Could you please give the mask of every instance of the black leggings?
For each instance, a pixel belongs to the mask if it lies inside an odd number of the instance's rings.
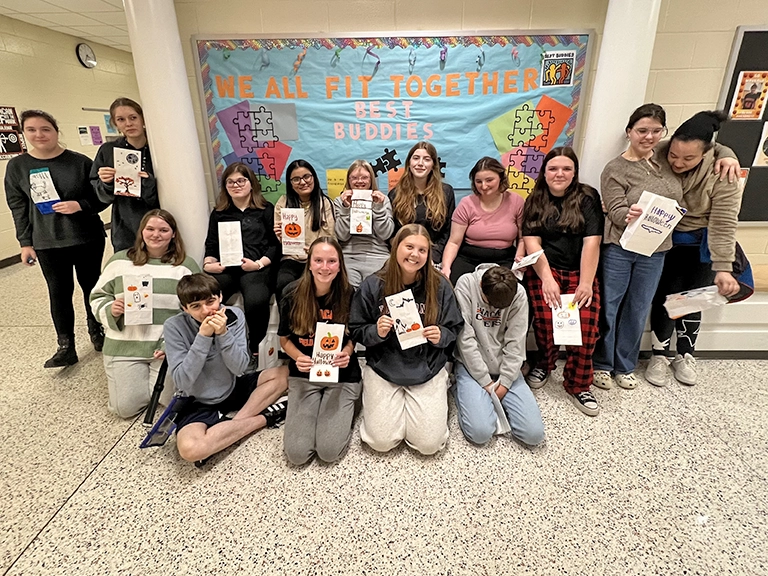
[[[237,292],[242,292],[244,304],[244,310],[249,332],[250,351],[257,354],[259,344],[267,334],[270,314],[270,299],[272,295],[274,283],[273,264],[261,270],[246,272],[237,267],[230,267],[220,274],[212,274],[220,284],[224,303]]]
[[[516,251],[516,247],[514,244],[508,248],[502,249],[488,248],[473,246],[463,242],[452,265],[451,270],[450,281],[454,286],[462,274],[474,272],[477,266],[484,263],[494,263],[509,268],[514,262]]]
[[[70,247],[35,250],[48,287],[51,313],[57,335],[73,337],[74,333],[75,315],[73,303],[74,284],[73,267],[83,293],[87,319],[89,326],[99,324],[91,311],[89,300],[90,294],[99,279],[106,240],[102,239]]]
[[[677,319],[670,319],[663,305],[667,295],[713,284],[716,273],[711,270],[711,264],[700,262],[700,247],[696,245],[679,245],[673,247],[666,256],[660,281],[652,303],[651,314],[652,350],[654,355],[669,355],[670,343],[673,331],[677,328],[676,350],[678,354],[693,354],[701,321],[701,312],[693,313]]]

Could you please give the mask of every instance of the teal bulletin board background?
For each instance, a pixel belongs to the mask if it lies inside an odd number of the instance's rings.
[[[240,160],[248,163],[258,174],[266,197],[273,202],[284,192],[284,169],[291,160],[302,158],[314,165],[324,189],[334,198],[342,188],[347,166],[360,157],[374,165],[380,190],[388,190],[400,178],[409,148],[419,140],[429,140],[438,150],[445,180],[456,188],[458,198],[469,191],[468,171],[481,156],[495,156],[507,169],[511,187],[525,197],[530,190],[546,153],[553,147],[577,143],[582,90],[586,82],[592,32],[571,33],[497,33],[474,36],[362,36],[351,38],[283,38],[193,39],[198,56],[198,76],[209,136],[209,150],[217,179],[228,164]]]

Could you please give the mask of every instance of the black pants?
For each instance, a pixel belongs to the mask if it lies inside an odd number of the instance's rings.
[[[237,292],[241,292],[243,297],[245,317],[248,326],[250,349],[252,353],[257,353],[259,344],[267,334],[270,314],[270,299],[272,295],[274,283],[273,264],[261,270],[246,272],[237,267],[229,267],[222,273],[213,275],[220,284],[224,303]]]
[[[276,297],[279,304],[284,290],[287,285],[299,278],[305,269],[306,263],[290,259],[283,259],[279,264],[280,268],[277,276],[276,289]]]
[[[96,284],[100,275],[105,243],[103,239],[69,247],[35,250],[48,287],[51,315],[58,336],[74,336],[75,315],[73,304],[74,283],[73,268],[84,296],[84,301],[89,327],[98,324],[91,310],[89,302],[90,293]]]
[[[693,354],[701,321],[701,312],[690,314],[675,320],[670,319],[663,305],[667,295],[714,284],[715,272],[711,270],[711,264],[700,262],[700,247],[696,245],[679,245],[673,247],[666,256],[660,281],[652,302],[651,315],[652,347],[654,355],[669,355],[670,343],[673,331],[677,329],[676,349],[678,354]]]
[[[451,274],[450,281],[454,286],[460,276],[464,274],[473,272],[478,265],[485,263],[494,263],[509,268],[514,262],[516,251],[516,245],[503,249],[499,249],[479,247],[470,245],[464,242],[460,247],[456,257],[451,267]]]

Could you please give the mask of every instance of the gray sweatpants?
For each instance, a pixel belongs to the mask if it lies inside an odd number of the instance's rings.
[[[332,462],[339,459],[349,443],[356,402],[360,396],[362,387],[360,382],[324,383],[314,383],[305,378],[289,377],[288,405],[284,431],[284,451],[290,462],[296,465],[305,464],[316,453],[318,458],[326,462]]]
[[[160,368],[162,364],[162,359],[148,359],[129,357],[118,357],[104,355],[103,360],[107,378],[109,398],[108,405],[109,410],[122,418],[130,418],[142,411],[149,403]],[[160,404],[167,405],[171,398],[173,391],[169,371],[166,377],[164,390],[160,398]]]

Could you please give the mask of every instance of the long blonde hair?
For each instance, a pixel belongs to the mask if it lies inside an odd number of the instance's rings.
[[[419,224],[408,224],[400,229],[392,241],[392,246],[390,256],[382,269],[376,273],[384,282],[384,295],[389,296],[403,291],[405,287],[402,277],[402,271],[397,261],[397,253],[399,246],[407,237],[416,235],[424,237],[428,244],[427,256],[425,264],[417,273],[417,282],[423,285],[426,297],[423,319],[424,325],[428,326],[436,324],[438,317],[438,294],[440,282],[440,275],[434,268],[431,261],[432,242],[428,232],[425,227]]]
[[[172,230],[173,234],[166,252],[161,258],[161,263],[169,263],[175,266],[182,265],[186,257],[185,248],[175,219],[171,213],[163,209],[153,209],[145,214],[140,223],[134,244],[127,252],[127,257],[137,266],[142,266],[148,263],[150,257],[145,243],[143,239],[143,232],[151,218],[155,217],[165,221]]]
[[[431,223],[434,229],[439,230],[446,224],[447,216],[447,207],[442,185],[442,178],[440,174],[440,167],[436,149],[430,142],[422,141],[414,145],[407,155],[405,172],[399,181],[395,189],[395,194],[392,204],[394,216],[400,223],[405,224],[414,223],[416,216],[416,205],[419,194],[410,168],[410,161],[416,150],[425,149],[433,160],[433,168],[428,177],[426,187],[424,191],[424,201],[426,208],[426,217]]]
[[[348,169],[346,179],[346,188],[352,190],[352,185],[350,179],[353,172],[361,168],[365,170],[369,175],[371,179],[371,190],[378,190],[378,186],[375,173],[370,163],[363,159],[358,159],[353,162]]]

